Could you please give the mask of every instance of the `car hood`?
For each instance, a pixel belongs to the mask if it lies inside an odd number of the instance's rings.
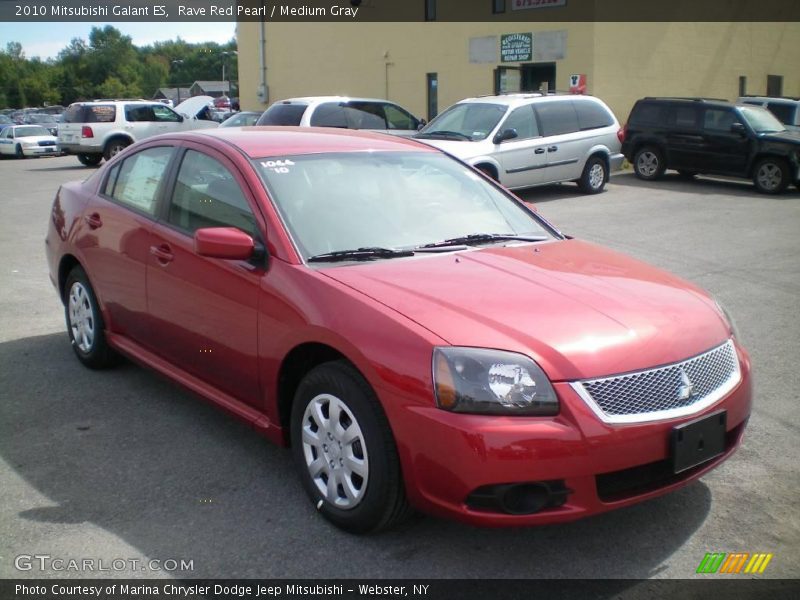
[[[418,141],[432,146],[442,150],[460,159],[464,160],[485,154],[490,151],[486,149],[483,143],[485,140],[476,141],[460,140],[450,140],[421,138],[413,137]]]
[[[30,136],[18,137],[14,138],[14,141],[18,141],[26,143],[37,143],[40,141],[50,141],[57,142],[57,137],[50,135],[46,135],[44,136]]]
[[[214,98],[210,96],[196,96],[186,99],[173,108],[178,113],[189,118],[195,118],[208,104],[213,104]]]
[[[779,142],[786,142],[798,145],[800,145],[800,130],[789,130],[781,132],[761,134],[761,138],[765,140]]]
[[[584,242],[572,240],[532,245],[498,246],[433,256],[427,255],[321,270],[323,274],[366,295],[422,325],[452,345],[495,348],[519,352],[532,356],[554,381],[590,378],[649,368],[689,358],[726,341],[731,332],[709,296],[695,286],[665,272],[615,252]]]

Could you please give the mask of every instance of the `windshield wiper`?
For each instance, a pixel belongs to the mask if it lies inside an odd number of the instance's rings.
[[[490,243],[496,241],[517,241],[536,242],[545,241],[551,238],[544,236],[520,235],[512,234],[502,234],[476,233],[454,238],[447,239],[439,242],[434,242],[420,246],[420,248],[433,248],[463,245],[475,245],[485,243]]]
[[[454,137],[470,141],[474,141],[472,137],[466,134],[459,132],[455,131],[443,130],[436,130],[438,131],[421,132],[414,137],[420,138],[427,137]]]
[[[319,254],[308,258],[306,262],[329,262],[352,261],[366,261],[371,260],[413,256],[414,252],[410,250],[395,250],[390,248],[376,247],[362,247],[357,249],[343,250]]]

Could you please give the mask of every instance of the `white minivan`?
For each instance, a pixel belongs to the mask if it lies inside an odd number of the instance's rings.
[[[548,95],[540,93],[528,93],[470,98],[454,104],[435,118],[414,137],[419,140],[442,149],[482,171],[509,189],[519,189],[558,182],[575,181],[584,193],[595,194],[603,190],[611,171],[620,169],[624,158],[621,153],[620,126],[612,111],[598,98],[580,95]]]

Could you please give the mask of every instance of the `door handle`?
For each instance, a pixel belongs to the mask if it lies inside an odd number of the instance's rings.
[[[85,221],[91,229],[96,229],[102,226],[102,221],[99,214],[95,212],[90,215],[85,216],[84,219]]]
[[[543,154],[545,153],[545,149],[543,148],[536,148],[534,152],[536,154]]]
[[[549,152],[555,152],[559,149],[558,148],[557,146],[551,146],[547,148],[548,153]]]
[[[150,246],[150,252],[162,265],[166,265],[174,259],[171,249],[168,244],[162,244],[158,246]]]

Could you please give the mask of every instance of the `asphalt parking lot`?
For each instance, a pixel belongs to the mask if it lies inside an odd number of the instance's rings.
[[[531,578],[690,578],[706,552],[769,552],[775,554],[763,577],[797,577],[800,560],[799,452],[800,448],[800,372],[796,364],[800,351],[800,193],[795,189],[779,197],[760,196],[748,183],[704,179],[688,182],[673,174],[656,183],[642,183],[628,173],[614,176],[605,194],[585,197],[569,184],[529,191],[523,196],[566,233],[606,245],[674,272],[710,290],[731,310],[754,364],[755,405],[742,449],[719,469],[678,492],[637,506],[566,525],[524,529],[484,530],[422,516],[398,531],[362,538],[340,532],[315,514],[295,477],[288,451],[272,446],[243,425],[149,371],[127,363],[112,371],[92,372],[82,367],[72,354],[65,331],[62,308],[48,279],[43,239],[52,199],[59,184],[91,174],[72,157],[0,161],[0,448],[0,577],[91,577],[94,573],[14,568],[19,555],[46,555],[57,558],[193,560],[193,571],[143,571],[139,568],[98,573],[94,576],[256,577]]]

